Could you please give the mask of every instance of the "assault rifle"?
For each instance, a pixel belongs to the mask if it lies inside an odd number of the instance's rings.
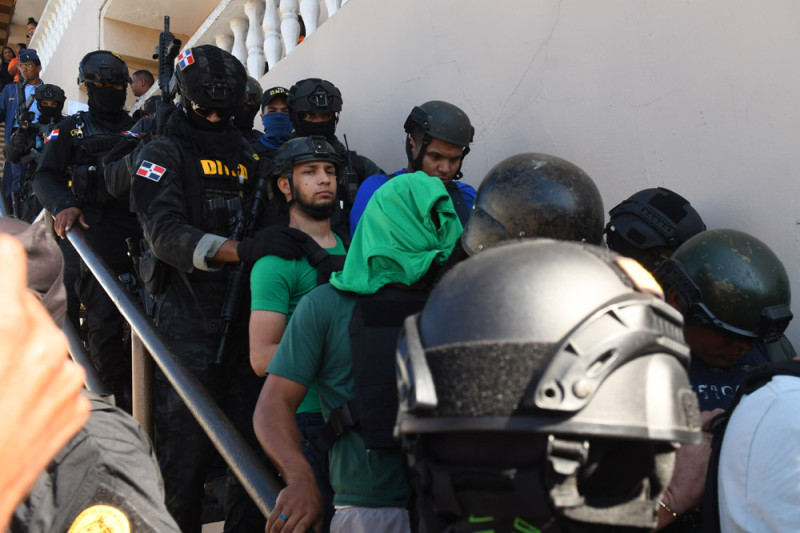
[[[158,83],[161,93],[161,101],[156,111],[157,135],[163,134],[169,114],[166,110],[171,107],[175,91],[175,85],[172,80],[174,72],[174,62],[180,51],[181,40],[175,38],[169,29],[170,20],[170,16],[164,16],[164,29],[159,36],[159,42],[153,58],[158,60]]]
[[[243,291],[247,286],[249,271],[249,265],[240,260],[230,271],[224,300],[220,316],[223,322],[222,334],[216,357],[215,363],[221,365],[223,361],[231,324],[236,318],[239,309]],[[262,214],[267,195],[268,178],[271,172],[272,161],[267,159],[260,159],[257,168],[257,178],[252,203],[249,211],[245,211],[243,207],[239,209],[234,220],[230,240],[240,241],[251,233],[253,226]]]
[[[34,118],[34,113],[30,112],[29,109],[33,102],[33,96],[28,100],[26,100],[25,93],[25,88],[29,82],[20,74],[19,79],[16,83],[16,95],[17,107],[15,115],[15,118],[19,128],[29,128]]]

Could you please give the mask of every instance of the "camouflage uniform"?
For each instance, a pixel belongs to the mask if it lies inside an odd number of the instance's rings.
[[[183,111],[175,111],[168,122],[166,134],[146,145],[137,159],[131,189],[131,207],[139,216],[150,252],[163,263],[160,267],[164,283],[149,285],[156,297],[156,319],[158,327],[169,338],[172,350],[213,396],[236,427],[256,449],[260,450],[252,430],[252,415],[263,378],[256,377],[249,365],[247,326],[248,298],[243,299],[238,319],[231,329],[224,361],[221,366],[214,363],[220,341],[222,324],[220,317],[230,270],[206,261],[208,242],[230,236],[229,220],[238,202],[249,198],[257,164],[238,132],[229,128],[221,132],[200,131],[190,126]],[[207,466],[215,459],[215,453],[207,437],[164,376],[157,371],[155,395],[155,442],[167,494],[167,505],[184,532],[200,532],[200,511]],[[236,482],[229,478],[226,506],[226,531],[263,531],[265,520]]]

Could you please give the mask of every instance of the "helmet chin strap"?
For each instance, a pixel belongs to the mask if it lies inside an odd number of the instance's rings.
[[[416,158],[413,157],[413,151],[411,143],[411,134],[407,134],[406,141],[406,152],[410,168],[410,170],[417,171],[422,171],[422,162],[426,153],[428,146],[433,139],[431,136],[426,133],[423,137],[421,148]],[[461,160],[460,160],[458,169],[452,179],[454,181],[458,180],[463,177],[463,173],[461,171],[464,157],[469,153],[470,148],[465,146],[462,150]]]

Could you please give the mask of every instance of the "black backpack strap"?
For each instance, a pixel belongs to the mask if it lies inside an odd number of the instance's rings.
[[[355,399],[352,399],[344,404],[332,410],[328,422],[319,430],[309,437],[309,444],[314,451],[322,457],[327,457],[328,452],[336,441],[347,431],[354,427],[358,426],[360,422],[360,416],[358,412],[358,407]]]
[[[713,435],[711,450],[706,479],[703,502],[703,532],[714,533],[721,531],[719,512],[718,477],[721,449],[724,437],[730,417],[744,395],[750,394],[768,383],[774,376],[783,375],[788,375],[800,378],[800,360],[789,360],[759,366],[750,371],[742,380],[728,409],[713,419],[710,426],[710,430]]]
[[[421,310],[428,292],[398,289],[385,287],[373,295],[360,297],[354,308],[349,327],[356,397],[333,410],[325,426],[309,439],[312,447],[324,457],[339,437],[351,428],[358,427],[362,432],[366,449],[399,449],[399,442],[392,436],[398,405],[395,371],[395,349],[404,318]]]

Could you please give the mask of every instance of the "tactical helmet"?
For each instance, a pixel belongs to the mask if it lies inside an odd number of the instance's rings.
[[[113,52],[102,50],[98,50],[89,53],[84,56],[79,65],[79,69],[78,84],[87,83],[117,83],[130,84],[131,80],[127,66],[124,60],[117,54]]]
[[[406,139],[406,151],[410,168],[416,171],[422,170],[422,162],[428,146],[434,138],[463,148],[462,153],[462,160],[470,151],[469,144],[473,141],[474,129],[466,113],[455,105],[442,101],[430,101],[419,106],[415,106],[404,123],[404,129],[407,134]],[[414,159],[411,144],[412,136],[417,142],[417,136],[419,131],[423,132],[420,151]],[[460,166],[453,179],[457,180],[462,177]]]
[[[688,381],[689,350],[682,338],[682,316],[657,296],[661,288],[637,262],[596,246],[543,239],[507,242],[454,266],[433,290],[422,312],[406,319],[397,352],[399,407],[396,428],[406,450],[420,502],[422,521],[453,523],[469,515],[531,520],[535,526],[562,519],[653,528],[659,497],[672,475],[673,442],[697,443],[701,436],[698,403]],[[625,463],[606,480],[609,490],[593,491],[589,486],[602,481],[591,472],[608,472],[615,456]],[[624,488],[618,479],[629,477]]]
[[[474,129],[466,113],[458,107],[447,102],[433,100],[413,108],[404,125],[405,132],[411,135],[417,127],[422,129],[427,136],[444,141],[457,146],[467,148],[473,139]]]
[[[663,255],[673,251],[689,238],[706,229],[705,224],[697,212],[685,198],[666,188],[659,187],[639,191],[609,211],[610,219],[605,229],[607,244],[612,250],[635,259],[653,272],[664,259]]]
[[[544,237],[561,240],[584,241],[594,244],[601,244],[602,238],[604,209],[600,193],[594,182],[583,170],[568,161],[551,155],[534,153],[524,153],[507,158],[493,167],[486,176],[478,189],[471,214],[461,239],[462,245],[469,255],[473,255],[502,241],[525,238]]]
[[[178,90],[184,99],[188,100],[195,109],[202,108],[220,110],[232,110],[241,106],[244,97],[247,80],[246,70],[239,60],[229,53],[213,45],[204,45],[186,49],[178,56],[176,69],[174,74]]]
[[[342,96],[338,88],[331,82],[318,78],[309,78],[297,82],[290,88],[287,99],[287,104],[292,125],[299,134],[305,134],[307,130],[304,126],[304,122],[301,118],[306,113],[331,113],[335,124],[338,120],[338,115],[342,108]]]
[[[334,164],[337,176],[341,175],[342,159],[323,136],[312,136],[310,137],[296,137],[284,143],[276,153],[273,160],[274,165],[271,182],[273,197],[278,198],[283,197],[277,187],[277,179],[285,174],[291,185],[293,177],[293,167],[298,164],[313,161],[326,161]]]
[[[256,112],[260,107],[260,103],[263,91],[259,81],[249,75],[247,79],[244,98],[242,105],[256,109]]]
[[[59,86],[52,84],[41,84],[36,89],[34,93],[34,98],[38,105],[44,100],[52,100],[57,102],[62,107],[66,100],[65,93]]]
[[[718,329],[728,335],[752,341],[772,342],[780,338],[793,316],[790,310],[791,295],[789,279],[783,264],[767,245],[752,235],[732,229],[716,229],[699,233],[685,242],[656,270],[656,276],[663,286],[675,290],[681,301],[681,309],[687,324],[697,324]]]

